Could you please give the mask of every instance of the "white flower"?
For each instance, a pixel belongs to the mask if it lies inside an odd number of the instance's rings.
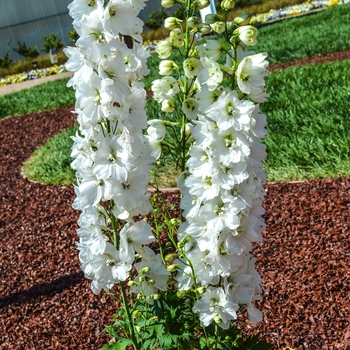
[[[166,99],[162,101],[161,111],[166,112],[170,113],[174,112],[175,108],[175,99],[171,98],[170,99]]]
[[[69,15],[77,22],[81,20],[84,15],[89,15],[92,11],[96,10],[98,6],[102,6],[103,3],[102,0],[73,0],[68,6],[69,11]]]
[[[225,43],[222,42],[218,40],[207,40],[205,43],[198,46],[199,55],[202,57],[206,57],[211,59],[212,60],[217,61],[220,57],[222,52],[229,49],[229,46]]]
[[[90,251],[89,247],[83,244],[77,242],[78,249],[80,250],[79,257],[82,269],[84,272],[86,277],[93,280],[91,287],[95,294],[99,294],[102,289],[108,291],[116,283],[126,280],[129,276],[129,272],[132,266],[122,262],[119,257],[119,253],[113,245],[106,241],[106,246],[104,252],[101,254],[95,255]]]
[[[187,77],[192,79],[193,78],[198,75],[199,71],[202,69],[202,65],[200,60],[196,58],[192,57],[187,59],[183,62],[183,66],[185,74]]]
[[[119,0],[110,0],[105,8],[103,19],[103,24],[105,29],[112,37],[116,37],[120,34],[124,35],[128,35],[140,42],[142,41],[141,33],[143,24],[142,20],[137,17],[139,11],[135,8],[131,6],[128,2],[124,2]]]
[[[178,67],[174,61],[170,60],[162,60],[159,65],[159,73],[160,75],[164,75],[168,76],[172,73],[173,69],[177,69]]]
[[[194,305],[193,310],[194,313],[200,313],[200,321],[203,326],[207,327],[217,315],[220,317],[221,321],[219,324],[223,329],[228,329],[231,321],[237,318],[236,311],[240,308],[237,304],[227,300],[224,291],[220,288],[209,287],[206,291],[201,297]]]
[[[225,92],[221,94],[217,101],[212,104],[207,110],[206,113],[210,118],[216,122],[220,130],[226,130],[231,127],[238,131],[246,129],[250,125],[251,115],[255,108],[255,106],[253,102],[246,100],[239,100],[237,93],[234,89],[228,93]]]
[[[158,79],[152,82],[152,90],[154,93],[154,99],[159,102],[162,102],[163,100],[173,98],[180,90],[178,82],[176,79],[170,76],[166,76],[161,79]]]
[[[264,79],[268,74],[267,70],[268,62],[266,59],[267,55],[263,53],[259,53],[261,54],[252,55],[245,57],[239,64],[237,68],[237,84],[241,91],[247,94],[255,94],[260,93],[263,89],[265,85],[265,81]]]
[[[197,119],[199,112],[197,100],[193,98],[189,98],[185,100],[184,100],[182,104],[182,110],[188,119],[192,120]]]
[[[201,62],[203,66],[203,68],[199,73],[197,78],[200,84],[205,84],[207,85],[209,90],[211,91],[217,88],[220,83],[222,82],[223,76],[223,72],[222,72],[218,63],[206,57],[201,57]]]
[[[146,221],[143,220],[138,222],[127,223],[120,232],[120,259],[125,262],[131,264],[135,261],[135,251],[141,255],[145,250],[143,245],[151,243],[155,239],[152,233],[151,228]]]
[[[156,293],[160,290],[165,291],[168,286],[168,281],[170,274],[162,262],[160,254],[155,254],[149,247],[145,246],[144,251],[142,255],[142,260],[134,265],[137,270],[139,274],[135,281],[139,282],[140,288],[132,288],[132,292],[139,293],[140,289],[147,295],[151,295]],[[141,270],[145,268],[147,272],[141,273]],[[144,277],[141,283],[140,281],[140,276]]]
[[[153,119],[148,121],[149,126],[147,130],[148,135],[153,139],[157,141],[159,141],[163,140],[166,134],[166,129],[164,121],[159,119]]]
[[[169,36],[169,40],[172,44],[175,47],[179,47],[183,46],[184,40],[184,32],[179,28],[175,28],[170,32]]]

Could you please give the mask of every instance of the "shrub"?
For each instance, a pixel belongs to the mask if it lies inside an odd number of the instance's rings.
[[[9,37],[8,43],[7,50],[3,58],[0,57],[0,68],[5,68],[9,67],[12,62],[12,61],[10,57],[10,44],[12,39],[10,38]]]
[[[151,29],[155,29],[160,28],[163,24],[164,21],[168,16],[163,8],[161,10],[157,11],[151,12],[148,19],[144,22],[145,26],[146,26]]]
[[[24,42],[22,43],[18,41],[18,47],[13,49],[14,51],[23,56],[26,58],[35,58],[39,56],[39,53],[36,46],[28,47],[27,46]]]
[[[63,43],[62,41],[57,39],[58,35],[58,33],[52,33],[52,34],[48,36],[44,36],[44,42],[43,46],[42,51],[47,53],[51,50],[49,49],[56,49],[58,52],[58,50],[63,48]]]
[[[79,36],[76,30],[74,29],[73,29],[68,33],[70,40],[73,42],[71,43],[75,43],[79,38]]]

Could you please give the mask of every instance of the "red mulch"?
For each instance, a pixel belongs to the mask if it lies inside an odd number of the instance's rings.
[[[110,300],[106,303],[100,302],[102,295],[96,297],[90,290],[90,282],[84,278],[79,266],[78,253],[75,247],[78,212],[70,208],[75,195],[72,187],[49,186],[31,182],[21,176],[21,165],[45,140],[74,123],[76,117],[70,113],[72,108],[64,108],[59,110],[23,116],[0,121],[0,235],[1,239],[0,250],[0,349],[30,350],[63,349],[95,350],[106,343],[108,338],[100,333],[111,318],[116,305]],[[340,178],[296,183],[278,183],[266,185],[267,193],[264,203],[267,227],[262,244],[254,249],[254,254],[257,258],[257,268],[262,276],[265,289],[264,299],[258,307],[264,311],[264,320],[255,329],[278,349],[293,347],[297,349],[350,349],[350,245],[349,240],[350,178]],[[178,203],[176,192],[168,194],[170,202]]]

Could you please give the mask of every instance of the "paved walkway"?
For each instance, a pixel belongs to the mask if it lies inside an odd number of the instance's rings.
[[[66,78],[71,76],[74,74],[71,72],[66,72],[58,74],[49,76],[42,78],[32,80],[28,80],[20,83],[12,84],[0,87],[0,96],[3,96],[10,93],[19,91],[25,89],[31,88],[31,87],[51,81]]]

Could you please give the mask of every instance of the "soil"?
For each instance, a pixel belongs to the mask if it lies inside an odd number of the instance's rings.
[[[76,122],[70,108],[32,114],[0,121],[0,238],[0,277],[0,350],[10,350],[79,349],[94,350],[107,343],[109,338],[101,332],[105,325],[109,324],[117,306],[111,299],[101,302],[102,294],[95,297],[90,288],[90,281],[84,278],[79,265],[78,252],[74,244],[78,239],[76,232],[79,213],[70,207],[75,196],[73,187],[50,186],[31,182],[21,175],[22,164],[45,140]],[[278,349],[289,347],[296,349],[350,349],[350,245],[349,241],[350,177],[314,181],[270,183],[266,185],[267,194],[263,204],[266,211],[265,217],[267,228],[264,232],[264,241],[252,251],[257,258],[257,268],[262,277],[265,290],[263,300],[257,305],[264,312],[264,319],[256,328],[246,325],[245,334],[254,334],[258,332]],[[176,190],[165,192],[168,201],[175,204],[174,216],[178,214],[178,194]],[[327,60],[350,58],[349,51],[328,56]],[[306,63],[322,60],[318,57]]]

